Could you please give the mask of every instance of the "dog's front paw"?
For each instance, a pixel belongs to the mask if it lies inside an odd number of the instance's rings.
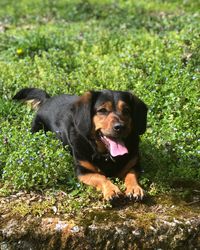
[[[127,188],[125,192],[126,197],[130,199],[131,200],[137,200],[135,201],[142,200],[144,197],[144,190],[138,185],[133,185],[135,186],[127,187]]]
[[[103,193],[104,199],[111,202],[117,200],[123,196],[123,195],[120,190],[117,186],[111,183],[110,183],[106,185],[105,186],[103,190]]]

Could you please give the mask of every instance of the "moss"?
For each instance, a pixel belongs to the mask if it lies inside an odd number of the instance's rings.
[[[174,198],[170,195],[150,198],[144,203],[127,203],[122,206],[113,208],[107,208],[101,205],[95,207],[87,206],[79,210],[64,211],[52,209],[52,205],[56,207],[63,202],[59,196],[57,200],[47,196],[28,194],[24,194],[20,193],[20,197],[17,193],[14,197],[0,199],[0,208],[2,219],[0,223],[0,237],[3,237],[3,241],[16,247],[17,242],[21,242],[20,249],[27,249],[27,244],[34,249],[55,249],[56,246],[59,249],[72,249],[68,247],[77,248],[84,245],[85,249],[106,247],[133,249],[133,244],[136,248],[150,248],[153,246],[170,248],[180,246],[185,246],[198,244],[198,233],[200,228],[199,219],[200,208],[197,209],[191,205],[189,207],[181,198],[177,205],[172,202]],[[189,243],[184,243],[189,237],[190,239]],[[23,198],[23,202],[18,201]]]

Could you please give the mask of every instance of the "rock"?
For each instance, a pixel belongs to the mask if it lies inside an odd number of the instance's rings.
[[[79,214],[75,214],[70,218],[71,215],[64,213],[58,216],[52,209],[52,203],[48,211],[52,211],[52,215],[45,213],[38,213],[42,216],[37,216],[30,210],[25,216],[19,213],[8,213],[8,209],[2,210],[0,220],[0,250],[29,250],[80,249],[121,249],[131,250],[137,249],[200,249],[200,210],[199,206],[188,206],[185,202],[181,202],[177,205],[163,197],[152,202],[138,203],[129,203],[123,206],[114,208],[83,208]],[[1,202],[2,206],[5,206],[5,202]],[[18,194],[15,199],[19,199]]]

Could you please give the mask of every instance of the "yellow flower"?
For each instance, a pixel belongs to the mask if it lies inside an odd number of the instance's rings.
[[[16,52],[17,52],[18,55],[22,55],[23,53],[23,49],[22,48],[18,48]]]

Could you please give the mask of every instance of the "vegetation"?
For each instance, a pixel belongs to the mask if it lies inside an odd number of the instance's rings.
[[[71,157],[50,132],[46,137],[42,132],[32,135],[29,131],[34,113],[27,107],[12,101],[12,96],[20,89],[24,87],[37,87],[42,88],[52,95],[63,93],[72,93],[80,94],[89,89],[100,89],[127,90],[136,93],[149,106],[148,123],[148,128],[142,139],[141,148],[142,162],[145,172],[141,179],[141,183],[150,194],[168,190],[175,186],[182,184],[196,185],[200,183],[199,146],[199,109],[198,104],[200,72],[199,10],[200,6],[198,1],[158,1],[130,1],[92,0],[86,1],[76,0],[72,1],[68,0],[49,1],[29,0],[16,1],[12,0],[1,0],[0,5],[0,177],[1,193],[10,192],[22,189],[29,190],[44,190],[48,188],[62,190],[71,194],[71,197],[83,195],[85,188],[80,185],[73,174],[73,165]],[[96,197],[91,190],[87,191],[88,197]]]

